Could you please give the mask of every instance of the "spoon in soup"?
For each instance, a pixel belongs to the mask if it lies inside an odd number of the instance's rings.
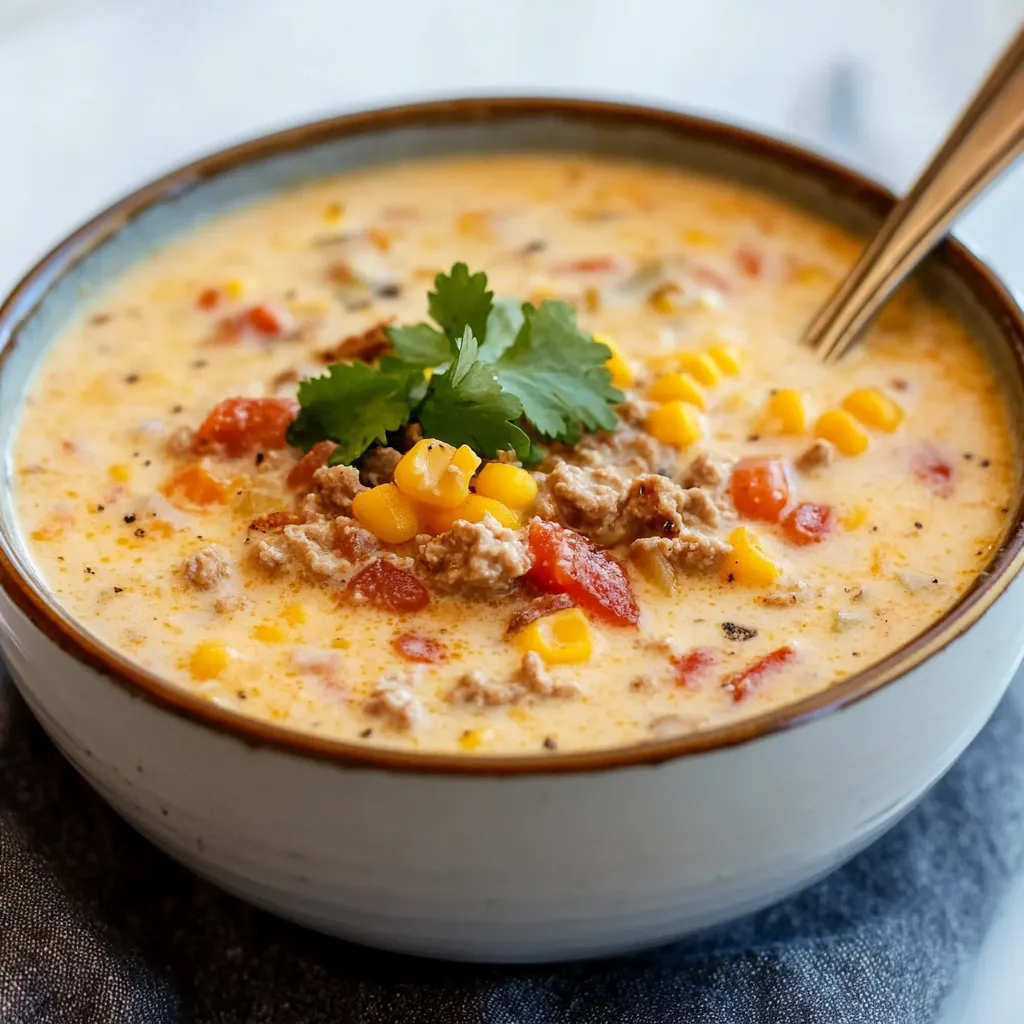
[[[937,244],[955,217],[1007,168],[1024,148],[1024,29],[1020,30],[962,113],[954,127],[908,193],[899,201],[839,287],[809,325],[804,339],[828,364],[837,361],[856,343],[862,332],[896,288]]]

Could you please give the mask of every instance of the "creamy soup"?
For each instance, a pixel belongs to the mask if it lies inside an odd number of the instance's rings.
[[[218,705],[300,729],[367,744],[465,753],[548,752],[634,743],[721,725],[804,698],[892,653],[949,608],[982,569],[1005,528],[1014,470],[1006,403],[990,366],[954,319],[912,291],[899,295],[855,354],[827,369],[797,343],[803,326],[860,249],[858,240],[772,198],[669,168],[611,161],[514,154],[378,168],[314,184],[219,218],[145,259],[100,295],[49,352],[26,401],[16,452],[17,501],[26,543],[56,599],[91,632],[138,664]],[[489,398],[466,397],[446,364],[469,344],[434,327],[396,339],[386,328],[427,322],[429,289],[459,261],[485,274],[496,297],[527,301],[534,348],[516,376],[514,353],[474,364]],[[574,427],[580,402],[598,402],[576,445],[554,440],[516,410],[563,404]],[[448,353],[422,357],[391,406],[374,390],[419,341]],[[476,437],[501,400],[508,415],[498,434],[531,440],[516,453]],[[331,366],[340,365],[337,393],[298,384]],[[575,355],[556,373],[558,334],[556,320],[572,335]],[[474,331],[494,354],[500,313]]]

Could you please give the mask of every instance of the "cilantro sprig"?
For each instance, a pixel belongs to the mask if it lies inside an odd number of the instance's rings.
[[[532,449],[531,436],[570,443],[578,441],[583,430],[613,429],[618,419],[611,405],[623,400],[604,365],[612,352],[578,327],[574,309],[562,301],[546,300],[537,307],[507,299],[495,301],[484,273],[471,274],[466,264],[456,262],[449,274],[438,274],[427,300],[431,323],[390,327],[386,332],[395,354],[382,358],[376,367],[360,363],[330,365],[326,375],[301,382],[298,395],[300,410],[288,433],[289,443],[305,449],[324,439],[337,443],[331,464],[353,463],[374,443],[386,443],[387,434],[411,422],[419,422],[426,434],[457,446],[465,444],[489,458],[511,449],[525,460]]]

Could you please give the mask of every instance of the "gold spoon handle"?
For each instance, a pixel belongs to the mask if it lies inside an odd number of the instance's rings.
[[[1024,30],[1020,31],[991,71],[934,157],[906,196],[898,202],[871,243],[808,328],[804,340],[827,362],[835,362],[851,347],[894,290],[936,244],[958,213],[984,190],[1024,149]]]

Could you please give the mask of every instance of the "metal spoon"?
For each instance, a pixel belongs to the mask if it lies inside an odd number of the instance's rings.
[[[1019,32],[989,74],[940,148],[906,196],[899,201],[849,273],[806,330],[805,341],[828,363],[836,361],[850,349],[893,291],[937,243],[958,213],[981,193],[1024,150],[1024,30]]]

